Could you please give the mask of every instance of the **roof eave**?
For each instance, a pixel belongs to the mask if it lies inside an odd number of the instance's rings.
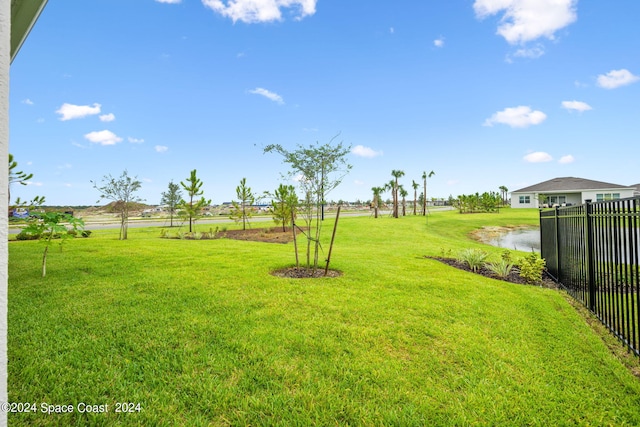
[[[10,54],[10,61],[13,61],[40,14],[46,5],[48,0],[11,0],[11,31]]]

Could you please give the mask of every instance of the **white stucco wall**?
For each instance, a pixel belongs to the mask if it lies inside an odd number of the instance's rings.
[[[10,58],[10,34],[11,4],[10,0],[0,0],[0,200],[3,200],[0,204],[0,402],[7,402],[7,321],[8,295],[7,291],[8,283],[8,172],[9,128],[9,80]],[[7,414],[0,410],[0,426],[7,426]]]

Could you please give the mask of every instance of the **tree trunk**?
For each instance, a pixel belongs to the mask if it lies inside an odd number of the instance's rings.
[[[294,246],[294,249],[296,261],[296,268],[299,268],[299,258],[297,242],[296,233],[296,228],[293,209],[292,210],[291,220]]]
[[[341,206],[338,206],[335,222],[330,245],[326,262],[325,270],[324,275],[326,276],[328,273],[329,266],[331,257],[331,254],[335,237],[339,218],[340,214]]]
[[[44,278],[46,275],[46,264],[47,254],[49,246],[49,242],[47,242],[47,246],[45,246],[45,249],[43,254],[42,267],[42,277]]]

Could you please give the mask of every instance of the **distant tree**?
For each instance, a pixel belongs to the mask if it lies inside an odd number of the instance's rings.
[[[426,215],[427,209],[427,178],[429,178],[436,174],[435,173],[434,171],[431,171],[428,175],[425,170],[422,175],[423,181],[423,188],[424,186],[423,195],[424,195],[423,202],[423,215]]]
[[[406,196],[408,195],[408,191],[404,189],[404,187],[400,185],[399,187],[399,191],[400,195],[402,198],[402,216],[406,216]]]
[[[379,207],[381,202],[380,195],[385,191],[385,187],[372,187],[373,196],[372,205],[373,203],[374,213],[374,218],[378,218]]]
[[[180,184],[187,193],[189,198],[188,202],[183,199],[179,202],[179,207],[184,210],[189,221],[189,233],[193,232],[193,223],[199,216],[203,208],[211,203],[211,201],[201,197],[198,201],[197,196],[201,196],[203,193],[202,187],[203,183],[197,176],[197,170],[195,169],[190,172],[190,177],[185,180],[187,182],[181,181]]]
[[[298,197],[295,190],[295,187],[291,185],[280,184],[273,194],[268,193],[266,194],[272,198],[271,205],[271,213],[276,224],[282,224],[282,228],[283,232],[286,231],[287,224],[291,224],[293,218],[295,220],[295,214],[298,204]]]
[[[393,190],[393,198],[394,202],[393,207],[393,217],[398,219],[399,215],[398,213],[399,207],[399,199],[398,194],[399,188],[398,179],[403,176],[404,176],[405,172],[400,170],[392,170],[391,174],[394,178]]]
[[[246,186],[246,178],[243,177],[240,182],[240,185],[236,187],[236,194],[239,201],[232,201],[232,206],[231,219],[233,219],[237,222],[242,222],[243,230],[246,230],[246,227],[249,223],[249,219],[252,215],[251,207],[255,202],[256,197],[253,193],[250,187]]]
[[[417,215],[417,189],[419,188],[419,184],[416,181],[412,180],[412,185],[414,192],[413,210],[413,214],[414,216]]]
[[[338,186],[352,167],[347,162],[346,157],[350,152],[350,147],[343,146],[342,142],[332,145],[337,136],[327,144],[322,145],[314,144],[308,147],[300,146],[295,150],[290,151],[277,144],[268,145],[264,150],[265,153],[276,153],[281,155],[291,168],[288,174],[291,177],[299,177],[299,182],[305,198],[303,210],[307,228],[307,268],[311,268],[315,271],[318,266],[322,225],[321,215],[322,207],[326,200],[327,194]],[[313,263],[311,259],[311,249],[313,241]]]
[[[182,198],[182,191],[180,190],[180,186],[172,181],[168,185],[168,191],[161,194],[161,205],[167,205],[169,210],[170,218],[170,227],[173,227],[173,218],[179,204]]]
[[[115,178],[110,175],[104,176],[100,187],[96,182],[91,181],[95,189],[99,191],[100,195],[100,200],[106,199],[115,202],[114,208],[120,215],[120,233],[119,240],[127,240],[129,210],[133,204],[144,200],[134,194],[141,188],[141,182],[137,180],[137,177],[130,177],[125,169],[119,178]]]
[[[499,189],[501,192],[502,204],[503,206],[506,205],[507,201],[508,188],[505,186],[500,186]]]

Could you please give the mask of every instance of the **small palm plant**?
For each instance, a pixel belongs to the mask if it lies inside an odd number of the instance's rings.
[[[470,249],[470,248],[461,251],[458,255],[458,261],[463,263],[467,265],[474,273],[483,266],[488,254],[484,251],[477,249]]]

